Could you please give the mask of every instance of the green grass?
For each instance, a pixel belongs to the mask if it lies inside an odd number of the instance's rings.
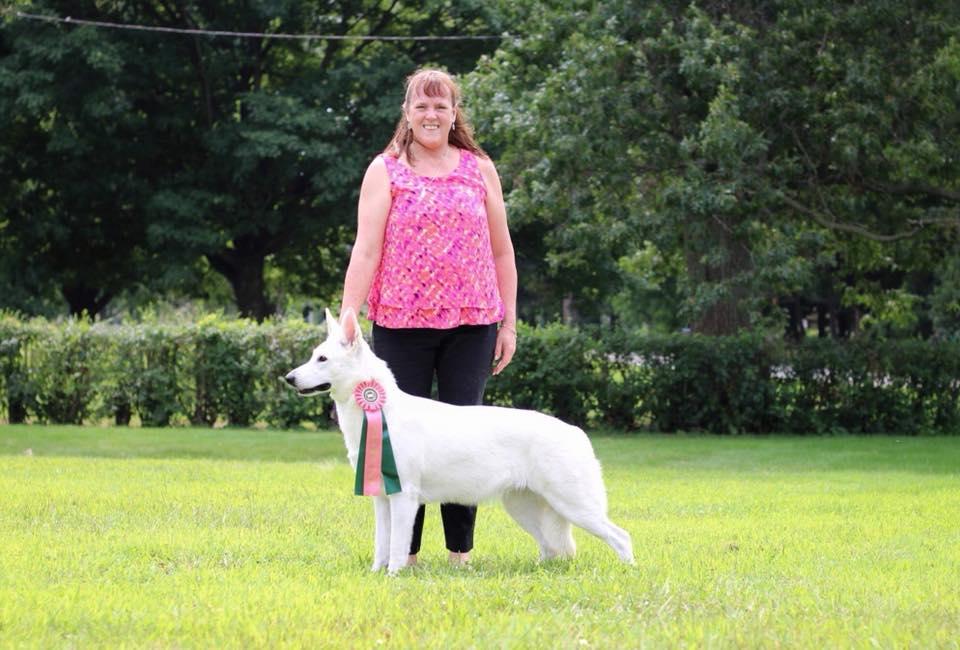
[[[958,647],[960,636],[960,438],[724,438],[689,436],[603,437],[593,441],[605,467],[612,518],[633,535],[637,566],[622,566],[604,544],[577,530],[578,558],[538,566],[534,543],[496,506],[481,507],[473,566],[463,570],[447,566],[437,510],[429,509],[421,567],[396,578],[370,574],[372,521],[370,501],[351,495],[352,479],[338,434],[243,430],[167,430],[0,426],[0,647],[405,647],[608,648],[639,647]]]

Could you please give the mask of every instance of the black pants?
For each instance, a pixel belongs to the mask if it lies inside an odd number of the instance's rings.
[[[394,375],[401,390],[409,394],[429,398],[435,375],[437,380],[438,400],[457,405],[476,405],[481,403],[486,382],[490,375],[497,333],[497,325],[462,326],[451,329],[389,329],[375,324],[373,328],[373,345],[375,353],[386,362]],[[473,534],[476,516],[476,507],[456,504],[441,504],[441,512],[447,549],[452,552],[469,552],[473,547]],[[416,516],[411,544],[410,554],[419,553],[423,529],[425,508],[421,505]]]

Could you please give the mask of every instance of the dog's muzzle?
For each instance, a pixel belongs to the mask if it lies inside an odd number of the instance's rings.
[[[310,388],[302,389],[297,386],[296,379],[292,372],[290,373],[283,378],[289,385],[296,389],[300,395],[305,396],[328,392],[331,388],[331,384],[326,382]]]

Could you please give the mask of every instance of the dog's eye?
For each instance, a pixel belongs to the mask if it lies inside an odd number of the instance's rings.
[[[327,361],[327,359],[326,357],[321,355],[322,356],[318,356],[316,360],[317,363],[322,363]]]

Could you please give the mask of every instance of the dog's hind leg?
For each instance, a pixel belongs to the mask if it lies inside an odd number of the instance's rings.
[[[548,507],[547,503],[538,495],[528,490],[516,490],[503,493],[502,502],[507,513],[527,532],[533,537],[539,546],[541,559],[545,558],[549,553],[549,549],[541,528],[541,520],[543,511]]]
[[[375,572],[387,567],[390,553],[391,511],[389,498],[380,496],[373,497],[375,515],[374,558],[371,570]]]
[[[418,498],[405,492],[401,492],[389,496],[389,509],[390,525],[388,574],[394,575],[407,565],[415,517],[419,506]]]
[[[568,493],[564,494],[552,495],[548,502],[557,513],[579,527],[603,540],[615,551],[622,561],[632,564],[633,560],[632,542],[629,533],[615,525],[607,516],[600,502],[592,503],[586,499]]]
[[[547,504],[543,517],[542,531],[553,554],[543,559],[550,559],[554,557],[573,557],[576,552],[576,546],[573,536],[571,523]]]
[[[571,556],[575,551],[575,545],[573,541],[569,523],[557,514],[542,497],[527,489],[506,492],[502,498],[505,509],[523,529],[533,536],[539,547],[541,560],[547,560],[559,556]]]

